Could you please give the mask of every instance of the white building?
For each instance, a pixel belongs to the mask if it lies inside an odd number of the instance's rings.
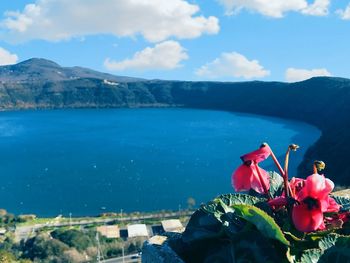
[[[128,231],[128,237],[148,237],[149,235],[147,228],[145,224],[134,224],[132,225],[128,225],[127,229]]]

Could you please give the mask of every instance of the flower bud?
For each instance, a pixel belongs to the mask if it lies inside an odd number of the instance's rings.
[[[299,146],[295,144],[291,144],[290,146],[289,144],[289,149],[293,151],[296,151],[299,147]]]
[[[323,161],[319,161],[317,160],[313,162],[315,163],[314,164],[318,172],[319,172],[325,169],[325,165],[326,166],[324,162]]]

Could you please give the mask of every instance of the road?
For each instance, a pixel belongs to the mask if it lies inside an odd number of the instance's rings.
[[[78,221],[66,222],[59,222],[59,220],[53,220],[46,223],[41,224],[37,224],[29,226],[17,226],[15,232],[15,241],[19,241],[23,239],[27,239],[29,237],[38,230],[45,227],[55,227],[76,226],[80,226],[94,224],[104,224],[117,221],[122,222],[127,222],[140,221],[148,219],[161,219],[185,216],[190,216],[194,211],[181,211],[179,212],[161,213],[157,213],[139,216],[128,216],[120,218],[101,218],[87,219]]]
[[[124,256],[124,260],[123,262],[123,257],[113,258],[101,261],[103,263],[137,263],[141,262],[141,256],[140,256],[137,254],[130,254],[132,255],[128,255]]]

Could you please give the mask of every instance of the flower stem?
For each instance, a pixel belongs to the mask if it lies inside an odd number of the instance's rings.
[[[294,197],[294,193],[291,189],[288,181],[289,177],[288,169],[289,167],[289,159],[290,151],[296,151],[299,147],[299,146],[295,144],[290,144],[292,145],[289,145],[287,150],[285,158],[284,171],[284,186],[286,190],[286,195],[287,197],[290,196]]]
[[[286,195],[286,197],[289,197],[292,192],[290,186],[289,187],[288,174],[289,155],[290,150],[296,150],[299,146],[292,144],[293,145],[289,145],[286,155],[285,160],[285,165],[283,170],[280,164],[272,150],[270,146],[270,150],[271,156],[274,162],[282,176],[284,181],[284,187]]]
[[[285,157],[284,172],[283,176],[284,182],[284,190],[285,188],[286,197],[288,197],[290,196],[292,192],[289,185],[288,180],[288,171],[289,161],[290,147],[288,147]]]
[[[279,162],[271,149],[270,147],[271,156],[280,173],[281,173],[283,177],[284,173],[284,172]]]
[[[271,200],[272,199],[271,194],[270,194],[266,185],[261,174],[260,170],[258,166],[258,164],[253,165],[255,166],[255,168],[257,171],[259,179],[265,193],[266,194],[268,195],[268,200]]]

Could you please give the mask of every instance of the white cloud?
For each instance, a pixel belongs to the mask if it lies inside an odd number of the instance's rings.
[[[183,38],[195,38],[205,34],[216,34],[219,30],[219,23],[217,18],[212,16],[206,17],[198,15],[199,7],[184,0],[110,0],[106,1],[96,0],[37,0],[35,4],[27,4],[22,12],[16,11],[9,11],[5,13],[5,18],[0,23],[2,29],[1,38],[10,41],[17,42],[26,41],[34,39],[41,39],[51,41],[58,41],[72,38],[98,34],[111,34],[122,37],[133,37],[139,35],[152,42],[158,42],[166,40],[170,37]]]
[[[315,0],[313,4],[310,5],[306,8],[302,10],[302,13],[308,15],[319,16],[323,16],[328,15],[329,11],[330,0]]]
[[[295,82],[305,80],[313,77],[322,76],[331,76],[331,73],[326,69],[325,68],[315,69],[310,70],[304,69],[288,68],[286,71],[285,75],[286,81],[291,82]]]
[[[346,6],[345,10],[342,10],[340,9],[335,12],[340,15],[339,16],[342,18],[340,19],[346,20],[350,20],[350,2],[347,7]]]
[[[9,65],[17,63],[18,59],[18,56],[16,54],[12,54],[8,51],[3,48],[0,47],[0,66],[7,65]]]
[[[207,63],[195,71],[196,75],[211,78],[231,77],[248,79],[257,78],[261,78],[270,75],[270,72],[262,67],[257,60],[249,60],[244,56],[236,52],[231,53],[222,53],[219,58],[217,58],[211,62]]]
[[[220,4],[224,6],[227,15],[237,14],[243,9],[262,14],[262,15],[277,18],[283,17],[285,13],[290,12],[300,12],[307,15],[323,16],[328,14],[328,8],[331,0],[316,0],[310,5],[307,0],[217,0]]]
[[[148,47],[134,54],[134,55],[131,59],[127,59],[120,61],[114,61],[109,58],[105,59],[104,66],[108,69],[114,71],[120,71],[128,69],[145,70],[169,70],[177,68],[181,66],[180,63],[183,60],[188,59],[188,56],[185,50],[178,42],[169,40],[155,45],[154,48]]]

